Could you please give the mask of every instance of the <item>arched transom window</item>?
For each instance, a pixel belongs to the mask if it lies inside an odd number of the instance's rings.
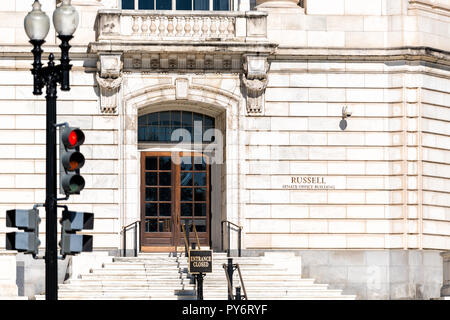
[[[174,130],[182,128],[187,130],[193,139],[195,134],[199,135],[203,138],[206,131],[215,127],[215,119],[203,114],[187,111],[163,111],[138,116],[138,142],[177,142],[182,140],[172,141],[172,134]]]

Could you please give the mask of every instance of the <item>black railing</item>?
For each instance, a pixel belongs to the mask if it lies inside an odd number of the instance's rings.
[[[123,234],[123,252],[122,256],[125,257],[126,257],[126,242],[127,244],[126,237],[127,231],[129,230],[128,228],[134,225],[134,257],[137,257],[138,247],[138,239],[137,235],[138,233],[138,229],[140,226],[140,220],[138,220],[122,228],[121,234]]]
[[[228,260],[228,264],[223,264],[223,268],[224,268],[227,281],[228,291],[228,300],[248,300],[248,298],[245,287],[242,275],[239,264],[233,264],[232,259],[233,258],[229,258]],[[236,286],[236,295],[233,294],[233,274],[236,269],[238,272],[240,282],[240,286]],[[243,296],[241,293],[241,288],[243,292]]]
[[[241,257],[241,235],[243,227],[236,224],[227,220],[223,220],[221,223],[221,231],[222,247],[222,251],[224,251],[224,240],[223,242],[224,234],[224,223],[227,223],[228,227],[227,232],[227,238],[228,243],[227,254],[228,258],[230,256],[231,242],[231,232],[232,226],[238,229],[233,229],[234,231],[238,231],[238,256]]]
[[[183,236],[184,236],[185,248],[185,256],[188,260],[188,264],[189,262],[190,249],[189,236],[189,227],[185,227],[187,226],[185,224],[181,224]]]

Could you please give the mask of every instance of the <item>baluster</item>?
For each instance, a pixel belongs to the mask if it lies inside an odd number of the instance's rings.
[[[177,36],[181,36],[183,28],[182,25],[183,21],[182,23],[183,18],[181,17],[177,17],[176,34]]]
[[[232,37],[234,36],[234,29],[235,19],[230,17],[230,18],[226,19],[228,20],[227,32],[228,30],[228,35]]]
[[[133,24],[132,28],[133,34],[137,34],[139,30],[139,21],[138,23],[139,17],[137,16],[133,16]]]
[[[173,33],[174,29],[173,22],[173,18],[175,17],[168,17],[168,23],[167,28],[168,34],[170,37]]]
[[[219,19],[219,36],[221,37],[225,36],[225,29],[226,31],[225,22],[225,18],[221,17],[217,18]]]
[[[201,18],[202,20],[202,29],[201,27],[202,32],[202,36],[205,37],[207,36],[209,28],[208,25],[208,18],[206,17]]]
[[[210,28],[211,33],[210,36],[213,37],[216,35],[217,28],[216,25],[216,18],[214,17],[209,18],[211,19],[211,23]]]
[[[190,35],[191,27],[191,19],[192,18],[189,17],[185,18],[185,27],[184,25],[185,36],[189,36]]]
[[[145,17],[140,18],[142,19],[141,30],[143,34],[148,34],[149,24],[148,26],[147,18]]]
[[[194,17],[194,19],[193,32],[194,36],[198,36],[199,34],[200,28],[199,23],[199,19],[198,17]]]
[[[164,36],[165,31],[166,27],[165,26],[164,19],[161,15],[159,18],[158,16],[159,24],[159,28],[158,26],[159,34],[160,37]]]
[[[150,34],[152,35],[156,35],[156,32],[157,28],[155,22],[155,18],[156,17],[152,16],[150,18],[151,21],[150,26]]]

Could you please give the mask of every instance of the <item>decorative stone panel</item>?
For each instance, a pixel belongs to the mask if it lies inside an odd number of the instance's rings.
[[[142,72],[148,72],[161,71],[165,72],[171,70],[181,72],[208,72],[212,71],[217,72],[226,72],[237,73],[242,71],[242,65],[241,61],[242,57],[240,54],[214,54],[198,53],[194,54],[184,53],[154,53],[150,54],[142,54],[124,55],[124,67],[125,71],[138,69]]]
[[[117,94],[122,83],[122,67],[123,65],[120,54],[101,54],[98,63],[96,78],[100,91],[100,107],[102,113],[111,114],[115,114],[117,109],[118,101]]]
[[[247,106],[247,114],[262,114],[264,105],[264,93],[267,86],[267,73],[269,69],[269,64],[266,56],[246,56],[244,64],[243,63],[244,72],[242,76],[242,81],[244,85],[246,90]]]

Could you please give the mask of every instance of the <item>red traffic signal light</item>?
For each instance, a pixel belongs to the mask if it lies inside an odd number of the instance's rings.
[[[61,140],[65,147],[69,149],[72,149],[77,147],[84,143],[85,137],[83,131],[78,128],[64,127],[62,130],[61,136]]]
[[[68,124],[60,128],[60,192],[67,195],[74,194],[79,194],[85,185],[85,180],[80,174],[80,168],[82,168],[85,162],[85,157],[80,151],[80,146],[85,142],[85,136],[82,130],[78,128],[70,127]]]

